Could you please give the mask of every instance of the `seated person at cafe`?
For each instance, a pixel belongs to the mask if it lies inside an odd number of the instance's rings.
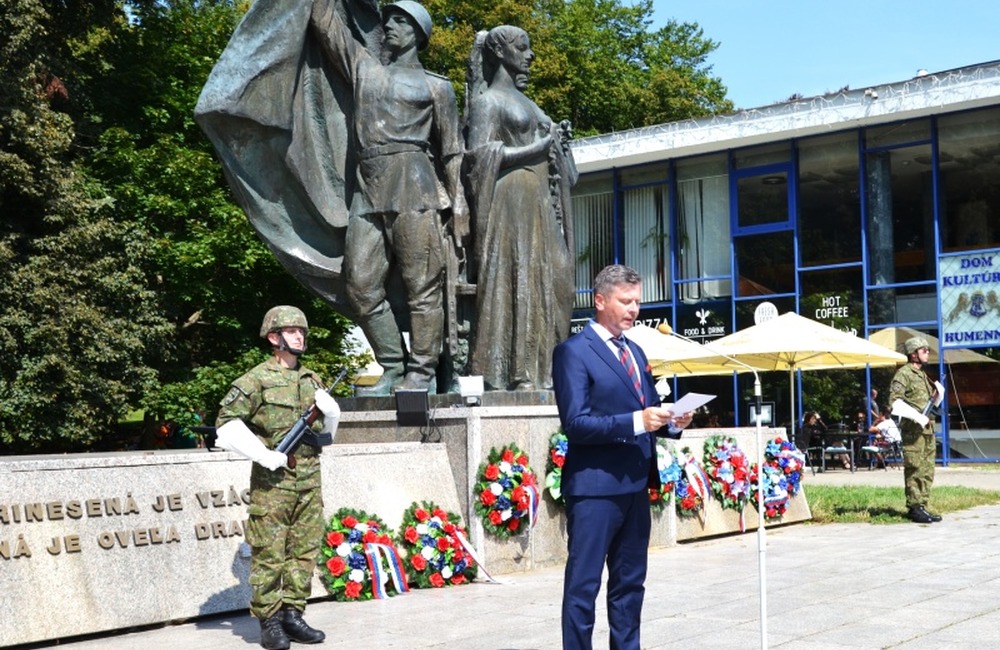
[[[880,450],[875,452],[877,465],[880,468],[885,467],[884,455],[884,451],[894,445],[900,445],[902,441],[901,437],[901,433],[896,422],[891,416],[891,408],[884,407],[879,417],[868,430],[873,437],[870,445]]]
[[[846,447],[846,443],[842,441],[827,440],[827,427],[816,411],[809,411],[804,414],[803,424],[796,439],[796,446],[803,450],[813,447],[828,447],[840,441],[840,445]],[[837,458],[842,464],[845,469],[851,469],[850,456],[846,453],[837,454]]]

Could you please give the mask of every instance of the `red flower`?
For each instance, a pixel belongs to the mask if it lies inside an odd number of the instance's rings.
[[[340,532],[328,532],[326,539],[327,543],[330,547],[335,548],[344,542],[345,536]]]
[[[517,530],[520,525],[520,519],[511,518],[506,525],[508,529],[513,532]]]
[[[355,599],[359,597],[361,592],[362,587],[361,583],[350,581],[348,581],[345,586],[345,595],[349,598]]]
[[[433,512],[433,516],[437,517],[443,522],[448,522],[448,513],[440,508],[435,508]]]
[[[489,517],[490,521],[493,525],[499,525],[502,520],[500,512],[494,510],[489,513]]]
[[[501,457],[502,460],[508,463],[513,463],[514,459],[514,455],[512,450],[508,449],[504,449],[503,453]]]
[[[649,489],[649,498],[650,502],[655,502],[659,501],[661,497],[659,492],[654,489]]]
[[[519,503],[524,500],[526,496],[525,491],[521,486],[518,486],[513,489],[511,493],[511,500],[515,502]]]
[[[411,564],[418,572],[422,572],[427,567],[427,563],[424,557],[417,552],[410,560]]]
[[[379,522],[375,520],[368,520],[367,524],[368,524],[369,528],[371,528],[378,529],[380,526]]]
[[[326,566],[327,568],[333,576],[338,576],[342,574],[346,566],[344,559],[338,556],[336,556],[327,560]]]
[[[356,518],[352,516],[348,515],[341,520],[341,524],[348,529],[352,529],[356,526],[358,522]]]
[[[430,576],[429,581],[434,587],[444,587],[445,582],[440,573],[436,572]]]
[[[489,480],[495,480],[499,475],[499,469],[497,465],[493,464],[488,464],[484,472],[484,476]]]
[[[420,522],[424,522],[428,520],[430,516],[426,510],[418,508],[414,512],[414,517]]]
[[[414,527],[408,526],[404,534],[404,537],[406,541],[412,544],[416,542],[418,538],[418,535]]]
[[[362,538],[362,542],[366,544],[376,542],[378,539],[378,535],[374,530],[370,529],[365,532]]]
[[[464,574],[460,573],[455,573],[450,580],[453,585],[460,585],[465,583],[466,581]]]
[[[695,497],[691,496],[686,496],[681,501],[682,508],[688,510],[694,509],[696,506],[696,501]]]
[[[461,562],[464,557],[464,554],[462,550],[460,545],[456,540],[455,551],[453,557],[453,561],[456,563]]]
[[[565,462],[565,456],[559,454],[553,453],[553,462],[556,467],[562,468]]]
[[[516,465],[517,464],[523,466],[527,466],[528,464],[528,457],[523,454],[517,457]]]
[[[488,489],[481,491],[480,498],[480,502],[485,506],[492,506],[496,500],[496,496]]]
[[[438,550],[443,552],[448,550],[450,546],[449,540],[445,537],[437,538],[436,545]]]
[[[442,528],[447,535],[453,535],[456,529],[456,527],[454,524],[445,522],[442,527]]]
[[[378,543],[385,545],[392,545],[392,541],[390,537],[386,534],[382,534],[378,539]]]

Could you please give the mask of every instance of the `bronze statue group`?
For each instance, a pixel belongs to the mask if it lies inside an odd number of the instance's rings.
[[[524,93],[534,55],[526,31],[506,24],[478,34],[470,47],[465,109],[460,115],[450,80],[424,70],[417,55],[432,39],[432,19],[420,3],[402,0],[377,8],[372,0],[281,0],[251,6],[204,87],[195,116],[215,146],[237,198],[259,234],[291,274],[359,325],[385,373],[366,394],[385,395],[408,389],[449,392],[460,375],[482,375],[487,390],[530,390],[551,388],[551,350],[568,336],[575,291],[570,189],[578,177],[570,149],[571,125],[553,121]]]

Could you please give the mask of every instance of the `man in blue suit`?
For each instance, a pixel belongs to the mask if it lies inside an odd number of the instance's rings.
[[[562,492],[566,500],[568,547],[562,606],[563,650],[591,650],[596,604],[605,562],[608,568],[607,601],[611,650],[638,650],[651,519],[647,488],[659,486],[654,436],[677,438],[692,419],[690,413],[677,416],[661,406],[644,352],[621,334],[632,326],[640,309],[641,279],[636,271],[623,265],[610,265],[597,274],[594,285],[595,318],[581,331],[556,347],[553,354],[553,384],[562,427],[569,444],[562,472]]]

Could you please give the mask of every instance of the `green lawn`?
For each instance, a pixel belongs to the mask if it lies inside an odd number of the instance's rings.
[[[888,524],[909,522],[906,511],[903,487],[840,486],[824,485],[811,485],[806,488],[813,523],[855,523],[860,522]],[[941,486],[932,488],[928,510],[943,515],[977,506],[1000,503],[1000,492],[953,486]]]

